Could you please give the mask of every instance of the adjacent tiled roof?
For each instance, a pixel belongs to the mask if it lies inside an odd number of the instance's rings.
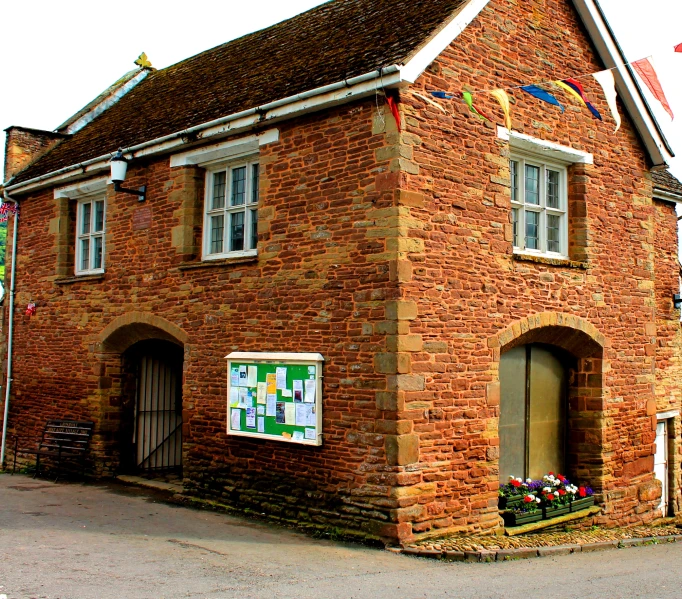
[[[167,68],[153,72],[116,104],[18,175],[14,182],[20,182],[115,151],[119,147],[128,147],[241,111],[395,64],[402,64],[448,21],[450,16],[469,0],[333,0],[293,18],[204,52]]]
[[[655,188],[670,192],[674,194],[682,196],[682,183],[677,178],[667,171],[654,171],[652,174],[653,183]]]

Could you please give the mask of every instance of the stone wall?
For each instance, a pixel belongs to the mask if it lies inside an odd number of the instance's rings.
[[[616,135],[600,90],[588,89],[606,119],[601,124],[567,97],[565,114],[515,92],[512,117],[516,131],[593,153],[594,165],[575,166],[569,173],[570,260],[522,260],[511,252],[509,149],[492,124],[472,117],[461,102],[445,102],[447,115],[405,90],[401,92],[402,133],[388,110],[373,98],[280,124],[280,141],[261,147],[258,257],[201,262],[204,171],[196,167],[170,168],[168,157],[140,159],[131,166],[126,186],[147,185],[147,202],[107,189],[106,274],[73,278],[74,201],[55,200],[52,188],[22,198],[17,279],[14,384],[9,416],[12,432],[36,432],[48,416],[95,419],[95,468],[102,473],[118,472],[132,392],[126,350],[137,341],[155,338],[184,347],[183,397],[184,473],[187,492],[290,520],[354,530],[365,536],[392,541],[447,532],[494,531],[501,525],[497,510],[500,389],[498,373],[500,354],[519,343],[555,343],[576,357],[569,398],[571,476],[596,486],[605,524],[649,521],[657,498],[651,488],[656,408],[680,407],[674,382],[679,366],[679,323],[666,298],[675,275],[675,221],[666,205],[653,202],[645,155],[627,118]],[[568,1],[512,4],[494,0],[413,86],[417,92],[505,87],[601,69]],[[324,357],[323,446],[316,448],[227,436],[226,354],[235,351],[321,352]],[[476,102],[501,121],[497,105],[487,94],[476,94]],[[38,304],[34,317],[22,315],[29,300]]]

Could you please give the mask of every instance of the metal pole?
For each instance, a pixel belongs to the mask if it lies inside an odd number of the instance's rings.
[[[5,396],[3,420],[2,437],[0,451],[0,467],[4,469],[9,405],[11,384],[12,380],[12,356],[13,334],[14,307],[15,285],[16,262],[18,227],[18,212],[15,211],[13,232],[11,270],[11,278],[9,298],[9,314],[8,335],[7,358],[7,380],[5,388]],[[5,192],[5,201],[12,201],[18,209],[18,202],[9,198]]]

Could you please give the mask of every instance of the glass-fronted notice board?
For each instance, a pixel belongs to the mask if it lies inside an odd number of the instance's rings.
[[[322,373],[323,355],[316,353],[282,353],[234,352],[225,357],[228,362],[227,401],[228,405],[227,434],[252,437],[318,446],[322,444]]]

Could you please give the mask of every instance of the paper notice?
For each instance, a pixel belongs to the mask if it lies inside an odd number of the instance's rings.
[[[315,404],[294,404],[296,411],[296,426],[316,426],[315,408]]]
[[[292,398],[292,390],[290,389],[282,389],[281,392],[282,397]]]
[[[277,389],[286,389],[287,367],[276,367],[276,385]]]
[[[247,367],[247,383],[248,387],[253,388],[257,386],[257,366],[253,365]]]
[[[247,398],[248,392],[247,388],[243,387],[239,387],[238,389],[239,397],[239,402],[238,404],[239,408],[246,408],[247,406]]]
[[[268,395],[276,394],[277,389],[276,382],[276,373],[267,373],[266,376],[266,390]]]
[[[311,375],[315,375],[316,371],[316,367],[314,365],[310,365],[309,367],[308,365],[308,373]]]
[[[239,388],[237,387],[230,387],[230,393],[229,402],[231,407],[238,407],[239,401]]]
[[[285,424],[290,425],[296,425],[296,414],[295,409],[296,407],[294,403],[289,402],[284,404],[285,408]]]
[[[246,428],[256,428],[256,410],[253,406],[246,409]]]
[[[231,430],[237,431],[241,431],[241,409],[232,409],[231,414]]]
[[[276,423],[281,424],[286,424],[285,406],[285,402],[276,402]]]
[[[239,386],[247,386],[247,367],[246,365],[243,365],[239,366]]]
[[[264,426],[265,418],[263,417],[258,417],[257,422],[257,432],[260,433],[264,433]]]
[[[293,396],[294,402],[303,402],[303,380],[293,380]]]
[[[265,415],[266,407],[263,405],[258,405],[257,408],[257,413],[259,416],[263,416]]]
[[[293,431],[292,439],[295,441],[302,441],[304,440],[304,436],[303,432],[299,431],[295,431],[294,433]]]
[[[267,387],[267,383],[263,382],[257,382],[257,403],[262,404],[266,404]]]
[[[238,387],[239,385],[239,368],[235,367],[231,369],[230,383],[231,387]]]
[[[271,417],[276,417],[276,395],[272,396],[268,395],[267,401],[266,416]]]
[[[310,440],[316,440],[316,429],[314,428],[306,428],[305,431],[305,439]]]
[[[305,380],[305,392],[304,401],[307,403],[315,403],[316,387],[316,380]]]

